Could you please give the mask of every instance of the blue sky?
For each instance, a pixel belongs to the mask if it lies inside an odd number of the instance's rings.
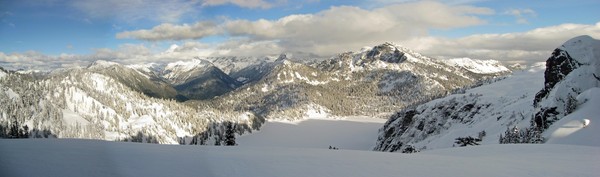
[[[569,1],[565,0],[523,1],[449,0],[439,1],[383,0],[330,0],[167,0],[85,0],[75,1],[53,0],[0,0],[0,66],[11,68],[36,68],[38,63],[53,62],[57,67],[67,66],[71,63],[83,63],[98,59],[114,60],[126,63],[150,61],[188,59],[195,56],[244,55],[261,56],[284,52],[304,52],[326,57],[338,53],[390,41],[429,55],[442,58],[466,57],[502,60],[508,62],[529,62],[542,59],[546,51],[577,35],[589,35],[599,39],[600,23],[600,1],[594,0]],[[540,46],[513,48],[520,39],[539,40]],[[174,44],[178,45],[177,54],[165,55],[164,51]],[[482,47],[479,43],[500,43],[494,46]]]

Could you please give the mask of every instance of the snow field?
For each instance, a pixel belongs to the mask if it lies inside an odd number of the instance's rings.
[[[372,149],[376,142],[378,131],[385,121],[385,119],[376,119],[364,117],[349,117],[335,120],[329,118],[317,117],[295,122],[283,121],[270,121],[265,123],[260,130],[251,134],[242,135],[236,139],[237,143],[242,147],[281,147],[304,148],[314,148],[327,149],[332,146],[342,149],[359,150],[364,150],[368,151]]]
[[[260,147],[243,147],[185,146],[163,145],[65,139],[44,139],[10,140],[0,140],[0,176],[18,177],[23,176],[86,176],[92,177],[109,176],[162,176],[192,176],[215,177],[227,176],[262,177],[295,177],[318,176],[334,177],[395,176],[410,176],[414,177],[427,176],[464,177],[474,176],[499,177],[513,176],[534,177],[597,176],[600,172],[596,165],[600,163],[598,156],[600,148],[595,147],[564,145],[533,145],[529,144],[513,145],[495,145],[435,150],[414,154],[388,153],[363,151],[298,148]]]

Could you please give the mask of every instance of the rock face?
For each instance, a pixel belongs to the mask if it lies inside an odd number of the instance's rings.
[[[366,54],[368,60],[372,61],[377,59],[390,63],[400,63],[406,60],[407,58],[398,48],[393,46],[393,44],[387,43],[385,43],[385,44],[373,47],[373,49]]]
[[[544,88],[537,93],[534,101],[534,105],[536,112],[532,122],[537,128],[546,129],[554,122],[569,114],[575,110],[579,104],[576,99],[579,94],[588,89],[593,87],[597,87],[600,80],[596,77],[600,74],[599,68],[600,62],[600,41],[587,36],[579,36],[567,41],[553,52],[551,57],[546,62],[546,69],[544,73],[545,84]]]
[[[553,51],[552,56],[547,59],[546,64],[546,68],[544,75],[545,83],[544,81],[545,87],[537,93],[534,101],[534,105],[537,105],[540,100],[546,96],[557,83],[564,79],[564,77],[579,66],[580,64],[570,56],[568,52],[562,49],[558,48]]]

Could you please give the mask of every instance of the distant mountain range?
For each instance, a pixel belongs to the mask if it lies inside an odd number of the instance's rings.
[[[487,80],[510,74],[510,70],[496,61],[468,59],[441,60],[430,58],[391,43],[386,43],[370,48],[365,48],[360,51],[343,53],[328,59],[301,63],[286,54],[275,57],[258,58],[245,57],[196,58],[170,63],[141,63],[133,65],[124,65],[109,61],[97,61],[84,68],[65,68],[46,73],[17,73],[0,69],[0,127],[7,127],[15,122],[36,130],[35,134],[45,131],[59,137],[85,138],[166,143],[197,144],[214,144],[222,140],[224,122],[235,122],[238,134],[258,129],[265,119],[281,119],[296,120],[315,114],[335,116],[360,115],[384,117],[406,106],[424,102],[478,85]]]

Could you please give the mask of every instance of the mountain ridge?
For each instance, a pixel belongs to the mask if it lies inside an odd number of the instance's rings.
[[[332,116],[361,115],[380,117],[407,105],[441,96],[474,84],[478,81],[508,73],[482,74],[473,73],[415,53],[405,53],[396,46],[384,45],[376,50],[369,49],[355,53],[347,53],[308,65],[286,54],[276,58],[270,58],[238,70],[233,69],[229,71],[235,78],[222,71],[209,60],[195,60],[167,63],[124,65],[109,61],[96,61],[87,67],[56,70],[43,77],[34,77],[30,74],[18,74],[1,81],[0,85],[5,91],[0,93],[1,98],[16,98],[5,99],[0,110],[7,115],[0,119],[0,125],[7,125],[14,119],[33,128],[52,131],[57,137],[105,139],[165,143],[196,144],[219,144],[225,131],[223,125],[228,121],[236,124],[236,132],[240,134],[259,129],[265,119],[277,119],[298,120],[313,114]],[[346,66],[354,66],[356,70],[333,67],[345,61],[353,61]],[[191,94],[208,93],[204,101]],[[211,89],[224,92],[210,94]],[[20,114],[8,112],[16,108]],[[20,112],[28,109],[35,110],[28,113]],[[20,83],[9,85],[1,84],[10,82]],[[235,61],[233,57],[222,62]],[[35,109],[29,105],[42,105]],[[240,78],[246,76],[246,81]]]
[[[580,36],[569,40],[553,51],[545,64],[545,71],[533,68],[521,71],[503,80],[497,82],[467,90],[463,93],[452,95],[403,109],[392,116],[380,130],[379,137],[374,150],[383,151],[407,151],[414,149],[420,150],[453,147],[457,139],[463,137],[475,137],[483,144],[492,144],[503,143],[502,136],[507,137],[509,132],[527,132],[519,143],[539,143],[556,137],[551,133],[542,132],[547,129],[560,130],[562,125],[551,125],[571,113],[577,111],[579,107],[586,107],[586,102],[577,101],[576,97],[593,90],[600,85],[600,80],[594,76],[600,75],[600,41],[587,36]],[[579,129],[581,124],[574,127]]]

